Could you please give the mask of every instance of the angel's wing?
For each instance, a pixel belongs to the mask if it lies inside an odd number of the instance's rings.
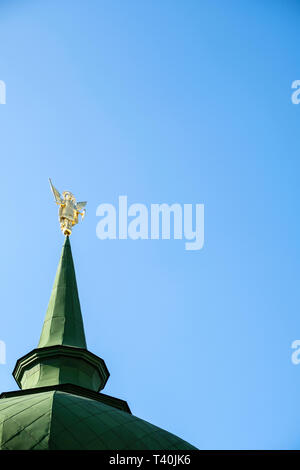
[[[60,194],[58,190],[54,187],[50,178],[49,177],[50,186],[55,199],[58,204],[61,204],[62,203],[62,199]]]
[[[76,203],[77,209],[79,212],[83,210],[87,203],[86,201],[84,202],[80,202]]]

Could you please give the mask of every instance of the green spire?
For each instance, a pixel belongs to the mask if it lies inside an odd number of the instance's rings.
[[[83,323],[78,293],[75,273],[69,237],[66,237],[58,267],[38,347],[18,360],[12,374],[22,390],[68,384],[96,391],[103,389],[109,376],[109,372],[103,360],[87,350]]]
[[[67,236],[64,243],[48,307],[40,339],[38,348],[57,345],[74,346],[72,347],[86,348],[86,343],[83,323],[78,293],[75,273],[69,237]]]

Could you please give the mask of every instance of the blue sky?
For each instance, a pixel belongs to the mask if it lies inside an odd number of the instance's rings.
[[[59,190],[71,189],[79,200],[88,200],[86,220],[74,230],[71,241],[89,350],[104,358],[111,374],[104,392],[127,400],[134,414],[174,433],[202,449],[300,449],[300,367],[291,363],[291,343],[300,337],[299,287],[299,144],[300,106],[291,104],[291,83],[300,78],[298,37],[300,9],[297,1],[147,0],[79,1],[63,0],[13,0],[0,3],[0,77],[7,85],[7,104],[0,106],[1,206],[1,309],[0,338],[7,346],[7,365],[0,365],[1,392],[18,388],[11,375],[16,359],[37,346],[63,241],[57,221],[57,211],[47,181],[49,175]],[[99,240],[96,236],[96,207],[103,202],[117,205],[118,195],[128,195],[128,203],[203,203],[205,207],[205,243],[202,251],[186,251],[182,240]]]

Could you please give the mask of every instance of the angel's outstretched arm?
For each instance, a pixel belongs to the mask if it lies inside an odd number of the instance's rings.
[[[85,200],[84,202],[80,202],[76,204],[77,210],[80,215],[81,215],[83,221],[85,215],[85,211],[86,212],[84,208],[86,206],[87,202]]]
[[[85,201],[83,202],[79,202],[76,204],[78,212],[80,213],[80,211],[82,211],[86,205],[88,203]]]

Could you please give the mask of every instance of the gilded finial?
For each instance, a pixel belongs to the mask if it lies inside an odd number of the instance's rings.
[[[58,190],[54,187],[50,178],[49,177],[50,186],[55,199],[56,204],[59,205],[59,219],[61,230],[65,236],[71,236],[73,226],[78,223],[78,215],[80,214],[83,220],[85,214],[85,210],[84,208],[88,202],[80,202],[76,203],[76,200],[73,194],[69,191],[64,191],[61,196]]]

